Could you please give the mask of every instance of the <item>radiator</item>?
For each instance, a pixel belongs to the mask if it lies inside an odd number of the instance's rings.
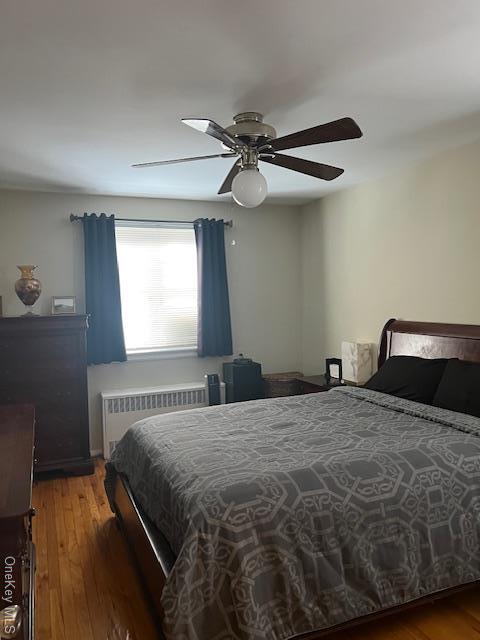
[[[151,416],[201,407],[208,406],[208,389],[204,382],[198,382],[152,388],[136,389],[128,389],[102,392],[103,449],[105,460],[110,458],[117,444],[131,425],[138,421]],[[222,405],[225,402],[225,384],[221,383],[220,393]]]

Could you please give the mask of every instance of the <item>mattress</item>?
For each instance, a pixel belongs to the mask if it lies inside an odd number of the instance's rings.
[[[163,590],[164,632],[168,640],[281,640],[311,631],[323,629],[449,588],[480,579],[480,419],[358,388],[338,388],[325,393],[271,399],[192,410],[148,418],[132,426],[116,448],[110,465],[127,476],[137,501],[167,539],[177,558]]]

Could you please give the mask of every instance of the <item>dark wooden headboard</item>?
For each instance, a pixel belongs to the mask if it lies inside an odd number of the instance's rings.
[[[480,362],[480,325],[470,325],[434,323],[416,322],[391,319],[384,326],[381,339],[378,362],[379,368],[390,356],[401,355],[409,355],[427,358],[457,358],[469,361]]]

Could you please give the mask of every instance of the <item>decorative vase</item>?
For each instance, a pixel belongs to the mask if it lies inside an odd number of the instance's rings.
[[[33,272],[37,267],[34,265],[18,265],[17,267],[21,272],[21,276],[15,283],[15,291],[20,300],[25,305],[27,312],[27,316],[32,314],[31,308],[37,301],[41,293],[41,282],[33,276]]]

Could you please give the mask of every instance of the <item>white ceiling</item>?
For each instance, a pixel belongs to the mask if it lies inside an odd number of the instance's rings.
[[[233,162],[224,159],[141,170],[130,169],[131,163],[221,152],[220,143],[181,124],[181,116],[208,116],[226,127],[235,113],[245,110],[262,111],[279,136],[344,116],[353,116],[364,132],[362,140],[307,147],[288,153],[346,168],[343,176],[330,184],[276,167],[263,165],[272,201],[305,202],[331,190],[356,183],[456,145],[480,138],[480,4],[479,0],[140,0],[2,0],[0,10],[0,185],[17,188],[217,200],[216,191]]]

